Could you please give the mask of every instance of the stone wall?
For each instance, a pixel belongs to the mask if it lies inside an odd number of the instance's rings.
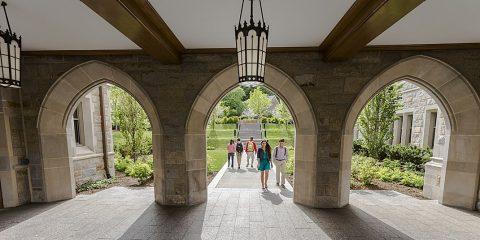
[[[31,160],[30,169],[35,178],[31,178],[35,201],[42,201],[43,184],[38,136],[36,125],[40,103],[55,80],[72,67],[89,60],[98,60],[113,65],[133,77],[146,91],[155,104],[163,129],[164,149],[162,159],[166,170],[165,181],[167,190],[171,197],[164,202],[168,204],[186,203],[189,186],[185,174],[186,165],[184,132],[186,121],[191,107],[197,95],[213,76],[236,61],[234,54],[200,54],[196,55],[185,55],[181,65],[164,65],[148,56],[139,55],[125,56],[23,56],[22,73],[24,112],[27,135],[32,137],[28,140],[28,156]],[[316,118],[318,128],[317,149],[317,183],[315,193],[326,205],[337,206],[338,186],[342,132],[344,120],[353,101],[367,82],[389,66],[406,57],[421,54],[428,55],[446,62],[458,70],[468,79],[478,92],[480,88],[480,50],[447,50],[443,51],[417,52],[380,52],[376,51],[360,53],[350,60],[342,62],[324,62],[319,52],[295,53],[270,53],[266,61],[286,72],[302,88],[311,104]]]
[[[403,86],[401,91],[403,108],[398,113],[413,113],[411,144],[421,147],[426,147],[428,139],[425,139],[426,135],[425,133],[427,124],[427,115],[428,111],[433,110],[437,111],[438,116],[437,119],[437,130],[435,135],[434,148],[434,157],[444,158],[444,151],[446,140],[447,130],[444,115],[438,105],[428,92],[427,92],[411,82],[402,81]]]

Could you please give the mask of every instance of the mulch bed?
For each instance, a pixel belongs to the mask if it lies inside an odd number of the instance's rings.
[[[351,186],[351,190],[391,190],[422,200],[427,199],[423,197],[423,191],[420,189],[409,187],[395,183],[381,182],[383,181],[374,180],[371,185],[367,186],[361,186],[358,184],[354,186]],[[294,176],[290,175],[287,179],[292,186],[294,185]]]
[[[113,187],[143,187],[152,186],[153,188],[153,178],[148,180],[144,183],[140,184],[137,179],[134,178],[126,175],[125,173],[116,171],[118,172],[115,172],[115,181],[111,184],[109,184],[103,188],[89,190],[81,192],[77,192],[77,194],[83,194],[88,195]]]
[[[103,188],[89,190],[76,193],[79,194],[89,195],[112,187],[153,187],[154,185],[153,178],[148,180],[144,183],[140,184],[137,179],[134,178],[129,176],[126,176],[126,174],[122,172],[116,172],[115,175],[115,181],[111,184],[109,184]],[[212,174],[207,175],[207,186],[213,179],[217,173],[218,172],[215,172]]]

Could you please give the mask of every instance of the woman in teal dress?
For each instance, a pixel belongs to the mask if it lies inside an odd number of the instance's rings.
[[[271,150],[267,142],[265,140],[261,142],[261,147],[257,152],[257,156],[258,170],[261,171],[261,177],[262,189],[266,189],[268,188],[267,184],[269,173],[270,168],[271,170]]]

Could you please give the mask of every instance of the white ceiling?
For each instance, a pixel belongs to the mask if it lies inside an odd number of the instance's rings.
[[[136,45],[85,5],[78,0],[9,0],[7,8],[13,30],[23,36],[23,50],[62,50],[139,49]],[[369,44],[375,45],[480,42],[480,29],[477,25],[480,21],[480,0],[427,0],[397,23]],[[237,22],[242,0],[149,0],[182,43],[187,48],[230,48],[235,46],[233,28]],[[271,28],[270,47],[307,47],[318,46],[329,33],[355,0],[263,0],[265,19]],[[3,30],[5,26],[4,14],[0,14],[0,25]],[[248,6],[244,14],[248,15]]]
[[[7,7],[7,11],[13,31],[22,36],[22,50],[78,50],[119,49],[138,49],[139,47],[118,31],[89,8],[78,0],[9,0]],[[0,25],[3,30],[6,25],[2,9],[0,16]]]
[[[409,44],[429,44],[452,43],[467,43],[480,42],[480,29],[479,25],[480,21],[480,0],[427,0],[371,42],[370,45],[386,45]]]
[[[230,48],[235,47],[234,26],[238,21],[242,0],[149,0],[160,15],[186,48]],[[355,0],[262,0],[265,22],[271,26],[269,47],[292,47],[319,46],[323,40],[330,32]],[[243,15],[249,15],[249,6],[245,6],[246,10]],[[249,4],[250,0],[245,0],[245,5]]]

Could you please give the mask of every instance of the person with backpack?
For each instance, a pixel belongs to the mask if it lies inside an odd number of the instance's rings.
[[[245,151],[247,155],[247,163],[246,167],[248,167],[250,162],[250,167],[253,167],[253,162],[256,156],[257,152],[257,146],[255,142],[253,141],[253,137],[250,137],[250,139],[245,145]]]
[[[285,140],[284,139],[280,139],[277,147],[274,148],[273,155],[274,162],[276,169],[276,183],[278,187],[280,183],[281,183],[280,187],[285,188],[285,177],[286,179],[285,171],[286,163],[288,160],[288,151],[287,147],[284,146],[285,142]]]
[[[243,153],[244,146],[243,145],[240,138],[237,139],[236,148],[236,160],[237,158],[238,169],[240,169],[241,162]]]
[[[230,142],[227,146],[228,158],[228,167],[229,167],[233,168],[234,164],[235,145],[233,140],[230,140]]]

